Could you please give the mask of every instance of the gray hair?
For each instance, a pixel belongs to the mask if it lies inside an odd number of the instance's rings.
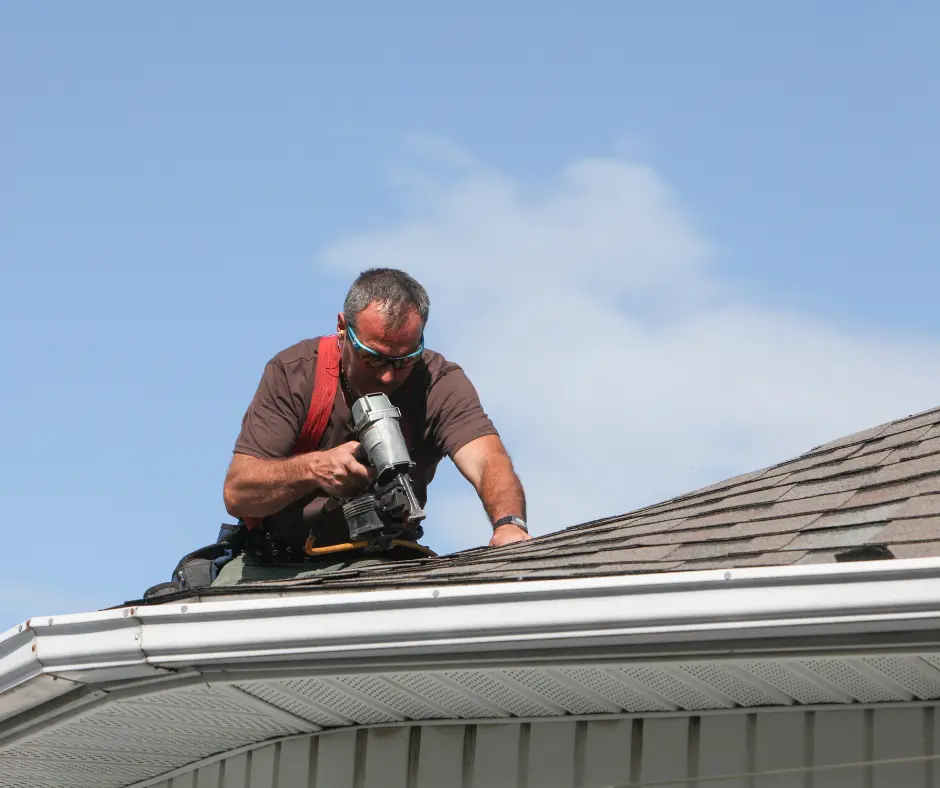
[[[430,301],[426,290],[412,277],[404,271],[388,268],[371,268],[361,273],[352,284],[346,296],[343,307],[343,312],[347,321],[353,322],[359,313],[371,304],[376,303],[381,313],[393,327],[399,325],[410,309],[416,310],[425,324],[429,316]]]

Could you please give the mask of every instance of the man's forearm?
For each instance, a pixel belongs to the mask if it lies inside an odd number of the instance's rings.
[[[480,481],[479,495],[491,523],[507,515],[514,515],[526,519],[526,505],[523,487],[513,468],[512,462],[507,454],[493,454],[486,459]]]
[[[226,478],[223,491],[226,510],[234,517],[263,517],[279,511],[291,503],[315,490],[319,486],[312,459],[307,453],[284,459],[263,459],[239,454],[234,457]]]

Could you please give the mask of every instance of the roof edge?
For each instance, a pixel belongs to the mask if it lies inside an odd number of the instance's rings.
[[[129,665],[174,669],[229,665],[254,666],[299,659],[309,662],[363,658],[383,662],[430,660],[455,653],[468,662],[501,652],[521,658],[535,650],[560,654],[572,649],[649,646],[700,653],[727,651],[735,640],[849,635],[861,641],[892,632],[921,632],[933,642],[940,624],[940,558],[845,564],[717,570],[656,575],[507,583],[484,587],[443,585],[431,588],[184,603],[63,616],[32,622],[26,642],[23,631],[0,638],[0,688],[7,688],[39,674],[92,682],[125,675]]]

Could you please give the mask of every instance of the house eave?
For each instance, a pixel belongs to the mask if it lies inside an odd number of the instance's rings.
[[[125,608],[88,614],[35,618],[0,636],[0,767],[29,772],[42,785],[66,784],[78,762],[90,780],[108,770],[109,785],[126,785],[168,773],[186,763],[281,737],[374,725],[406,726],[423,721],[526,721],[826,707],[843,708],[867,704],[936,702],[940,693],[940,559],[713,571],[690,573],[341,593],[219,599]]]
[[[433,588],[351,592],[267,598],[241,598],[126,608],[93,613],[34,618],[0,637],[0,688],[10,689],[43,675],[74,681],[121,680],[179,668],[264,667],[268,663],[366,660],[375,664],[432,662],[458,654],[461,662],[504,656],[603,651],[711,655],[734,651],[744,643],[762,643],[761,649],[806,650],[838,642],[844,649],[889,642],[937,642],[940,625],[940,558],[880,562],[719,570],[668,574],[494,584],[485,586],[443,584]]]

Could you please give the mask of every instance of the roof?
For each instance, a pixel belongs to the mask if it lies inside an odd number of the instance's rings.
[[[439,720],[520,723],[659,715],[740,714],[768,708],[832,709],[925,704],[940,698],[940,557],[934,534],[940,488],[937,410],[841,439],[790,461],[630,514],[581,525],[530,542],[291,583],[263,583],[198,591],[212,600],[168,600],[95,613],[34,618],[0,636],[0,787],[37,788],[48,786],[143,787],[220,754],[250,753],[259,744],[335,730]],[[896,557],[902,560],[840,562],[847,558]],[[262,592],[264,598],[218,596]],[[335,593],[299,593],[320,586]]]
[[[856,433],[814,448],[792,460],[733,478],[635,512],[570,527],[560,532],[499,548],[482,547],[434,559],[400,562],[375,568],[338,572],[314,579],[275,584],[279,587],[310,588],[380,587],[437,584],[444,582],[474,583],[777,565],[796,565],[859,560],[940,556],[940,412],[938,408]],[[245,590],[269,588],[272,583],[254,583],[236,587]],[[218,592],[233,593],[231,586]]]
[[[191,773],[203,760],[227,756],[248,758],[247,767],[224,772],[226,786],[250,771],[250,785],[296,784],[285,770],[266,782],[274,767],[257,746],[336,731],[309,749],[320,761],[342,765],[347,778],[318,779],[317,785],[394,784],[361,776],[401,766],[387,761],[389,737],[417,742],[412,722],[455,722],[497,739],[525,730],[534,745],[545,724],[574,733],[574,721],[638,719],[628,743],[674,721],[652,717],[682,717],[701,729],[703,752],[708,740],[704,715],[734,715],[738,731],[761,729],[762,711],[786,715],[821,709],[873,709],[866,719],[894,726],[897,720],[874,709],[903,704],[911,717],[940,697],[940,558],[682,572],[520,582],[282,595],[130,607],[94,613],[35,618],[0,636],[0,786],[12,788],[117,788],[172,785],[220,785],[219,771]],[[342,741],[366,742],[352,751]]]

